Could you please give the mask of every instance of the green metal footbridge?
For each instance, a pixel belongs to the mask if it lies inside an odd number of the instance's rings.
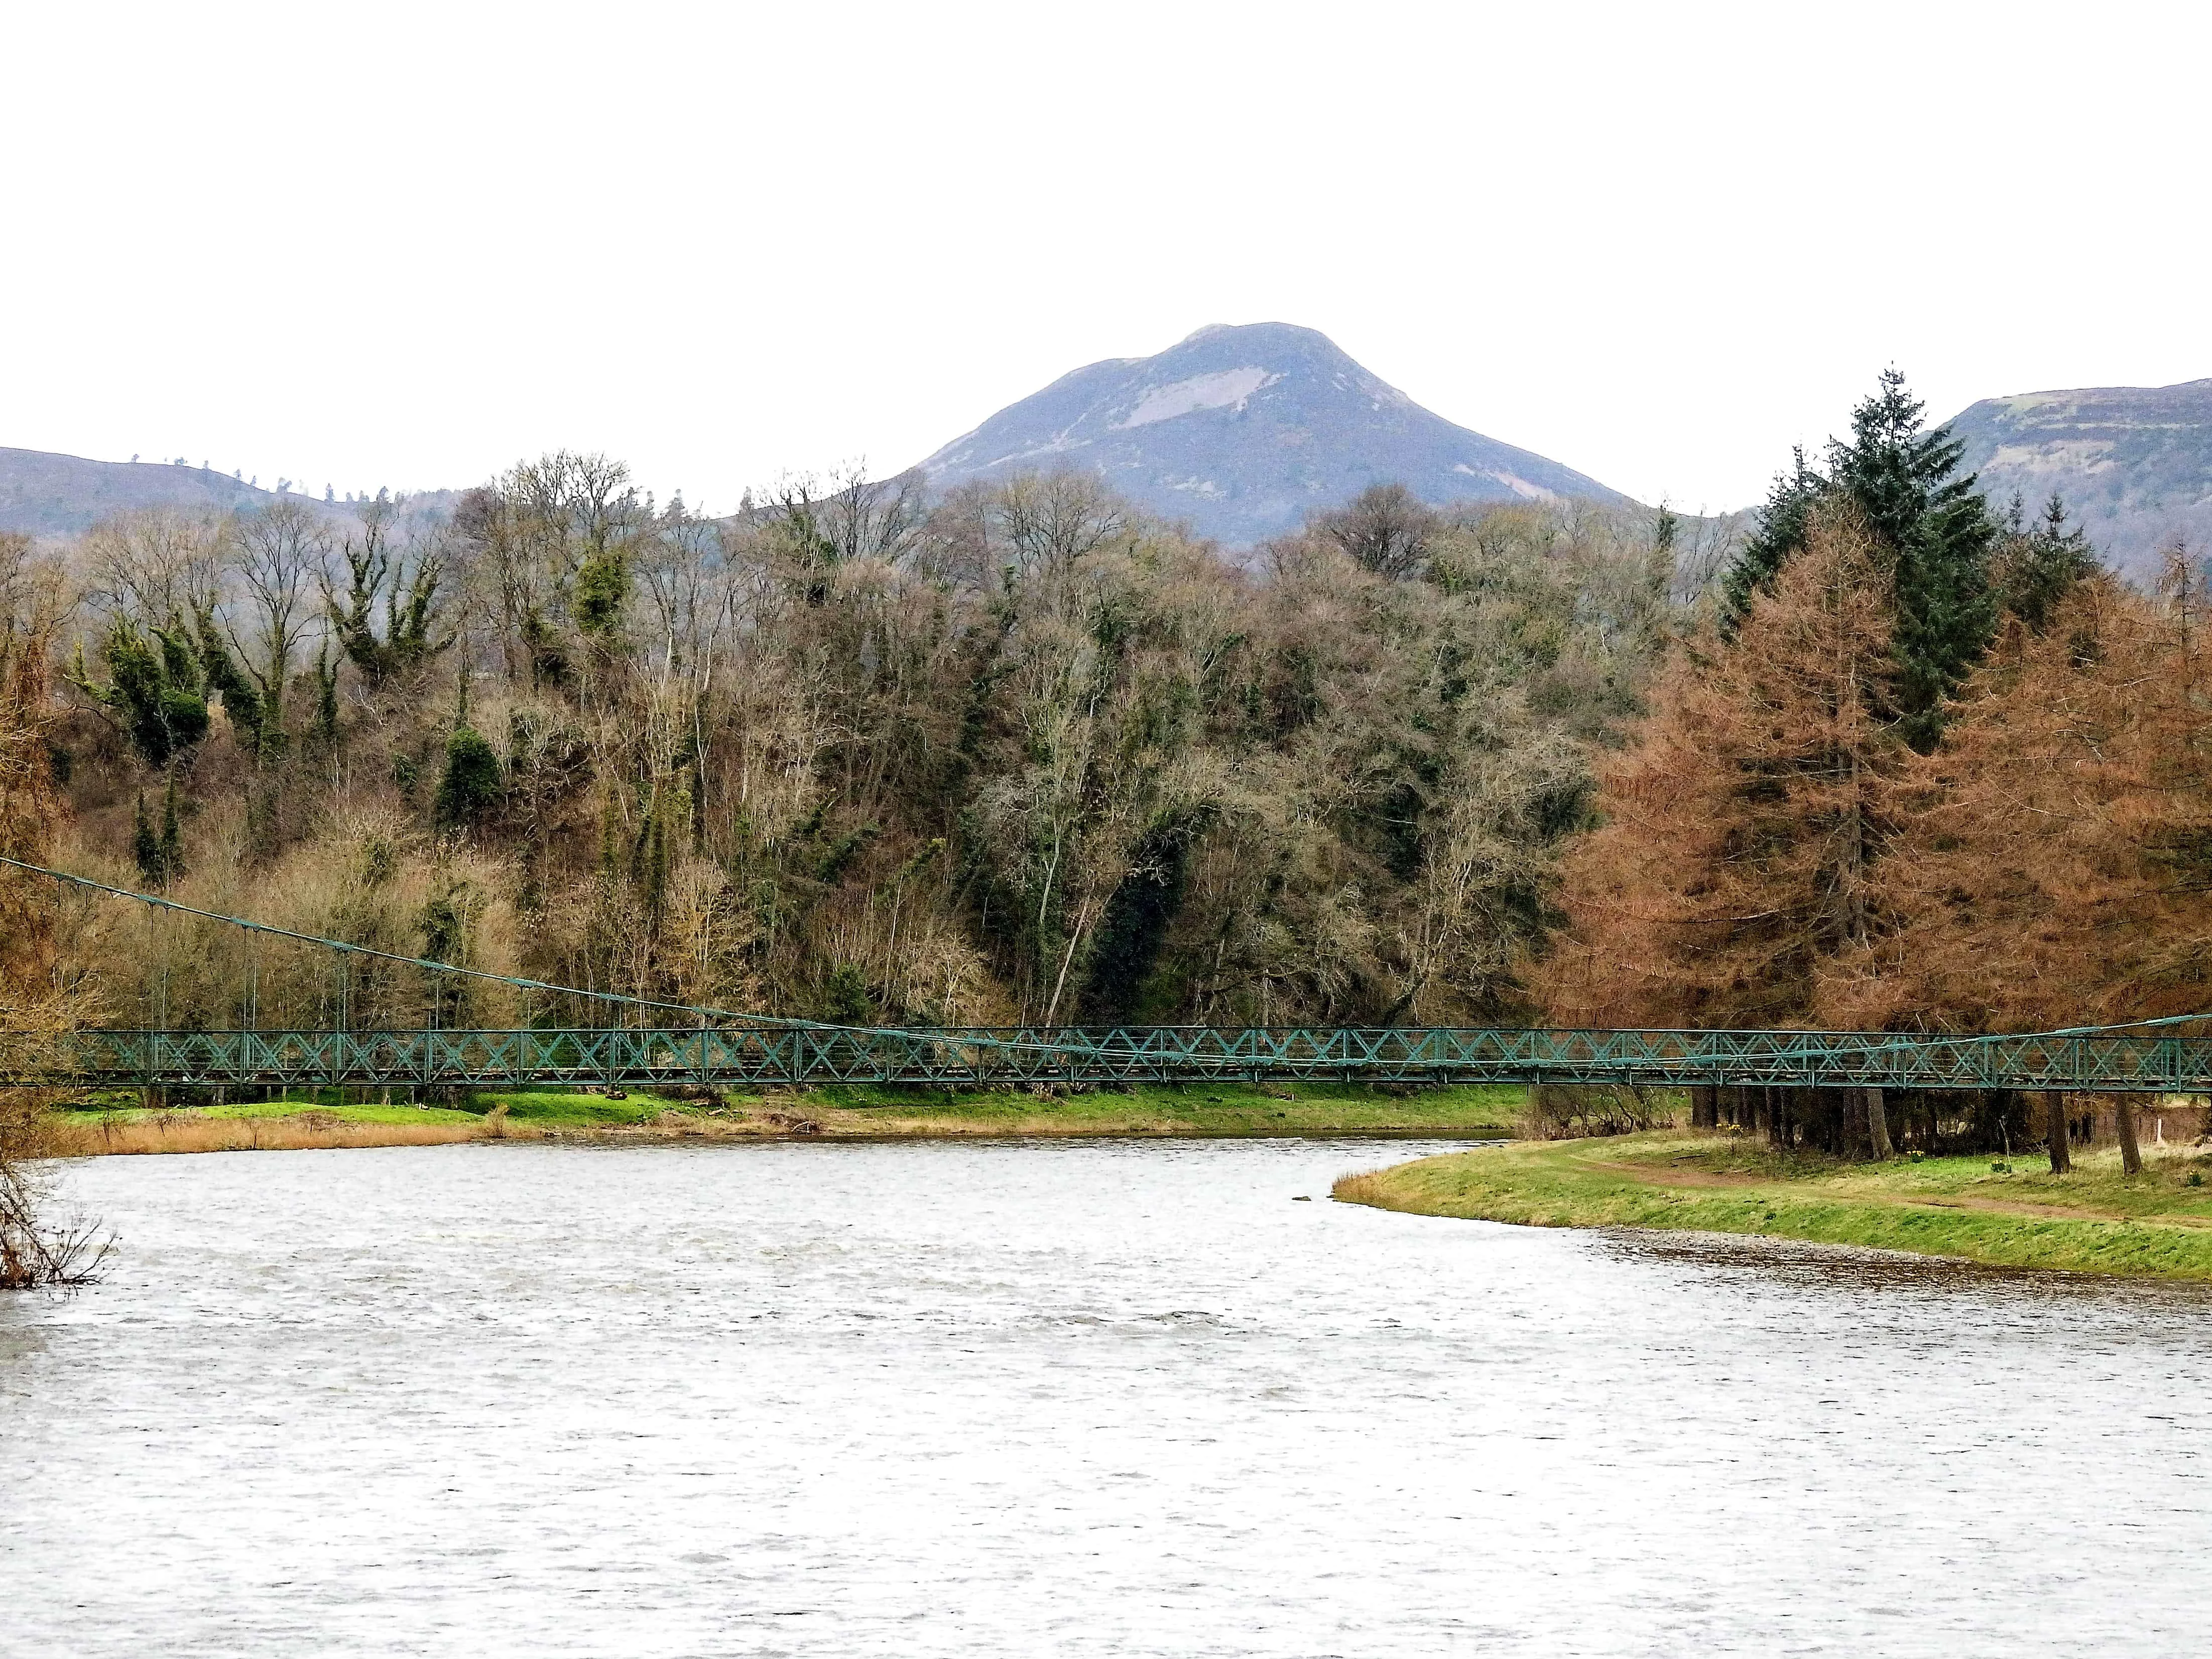
[[[903,1084],[963,1086],[1297,1079],[1364,1082],[1771,1085],[2167,1093],[2212,1091],[2211,1017],[2197,1016],[2032,1034],[1969,1036],[1798,1030],[1149,1027],[893,1028],[790,1020],[562,987],[380,951],[187,907],[165,898],[1,857],[0,864],[106,895],[349,955],[400,963],[432,975],[477,980],[615,1009],[624,1024],[514,1030],[82,1030],[46,1038],[0,1033],[0,1084],[154,1088],[495,1087],[538,1083],[708,1087],[768,1084]]]
[[[1650,1085],[1740,1085],[2182,1092],[2212,1091],[2212,1040],[2145,1033],[1924,1039],[1856,1032],[1359,1028],[1322,1030],[1193,1027],[881,1029],[764,1023],[752,1025],[502,1030],[311,1031],[91,1030],[0,1057],[0,1077],[15,1083],[70,1081],[85,1086],[515,1086],[530,1083],[668,1085],[859,1083],[966,1086],[1285,1079],[1409,1083],[1620,1083]]]

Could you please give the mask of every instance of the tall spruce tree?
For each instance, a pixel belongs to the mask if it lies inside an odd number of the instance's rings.
[[[2069,514],[2062,497],[2055,491],[2047,498],[2039,520],[2030,526],[2019,495],[2014,496],[1991,565],[1992,583],[2004,611],[2021,618],[2033,632],[2044,633],[2057,606],[2101,567],[2082,527],[2066,528]]]
[[[1925,429],[1923,404],[1907,392],[1901,372],[1884,370],[1877,391],[1853,410],[1851,440],[1831,443],[1829,470],[1833,486],[1850,498],[1890,559],[1895,627],[1893,641],[1901,731],[1916,749],[1929,752],[1941,736],[1944,703],[1984,653],[1995,630],[1996,607],[1990,580],[1990,562],[1998,530],[1972,474],[1959,474],[1963,444],[1945,427]]]
[[[1759,593],[1770,591],[1784,562],[1807,544],[1809,515],[1830,489],[1829,481],[1808,465],[1802,446],[1793,448],[1792,468],[1776,477],[1753,530],[1727,572],[1723,582],[1723,634],[1732,639]]]
[[[1989,566],[2000,530],[1972,475],[1958,471],[1964,445],[1945,427],[1926,428],[1924,404],[1911,395],[1899,370],[1884,370],[1875,392],[1853,409],[1850,438],[1831,440],[1824,471],[1811,468],[1799,451],[1791,471],[1778,478],[1756,528],[1729,571],[1724,588],[1724,623],[1730,628],[1740,623],[1755,593],[1771,588],[1777,573],[1804,544],[1812,508],[1833,496],[1847,500],[1870,533],[1881,556],[1893,611],[1894,693],[1900,731],[1917,750],[1930,750],[1941,735],[1945,702],[1987,648],[1997,617]]]

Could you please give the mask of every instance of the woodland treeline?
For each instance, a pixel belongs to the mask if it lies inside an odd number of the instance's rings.
[[[118,519],[56,554],[15,549],[18,650],[52,665],[46,750],[64,805],[51,848],[70,868],[301,931],[595,990],[854,1023],[1450,1022],[1509,1018],[1528,1005],[1524,966],[1549,927],[1557,854],[1587,818],[1593,750],[1620,731],[1669,635],[1679,524],[1561,503],[1439,514],[1383,486],[1240,568],[1077,476],[1026,477],[926,502],[915,478],[794,483],[720,521],[646,498],[605,459],[559,453],[514,469],[437,517],[380,500],[347,520],[289,499],[229,522],[149,514]],[[264,1027],[606,1018],[388,968],[348,971],[222,930],[92,906],[70,939],[107,1019]]]
[[[343,518],[291,498],[234,520],[131,515],[61,549],[5,549],[9,642],[39,740],[22,764],[55,803],[41,845],[73,868],[313,933],[596,990],[854,1023],[1465,1023],[2024,1029],[2203,1008],[2212,882],[2202,574],[2180,548],[2149,594],[2108,575],[2058,504],[1990,504],[1893,374],[1821,457],[1796,457],[1738,547],[1672,516],[1553,502],[1434,512],[1384,485],[1237,566],[1079,476],[1034,476],[929,500],[915,477],[792,483],[720,520],[642,495],[616,462],[563,453],[517,466],[440,514],[381,498]],[[63,935],[58,976],[113,1020],[274,1026],[559,1018],[541,999],[268,959],[233,934],[92,908]],[[2039,1139],[2028,1103],[1863,1097],[1701,1097],[1699,1109],[1831,1149]]]
[[[1628,744],[1599,759],[1595,828],[1563,857],[1559,892],[1567,921],[1540,973],[1551,1015],[1572,1024],[1972,1031],[2032,1030],[2212,1008],[2212,801],[2203,576],[2183,548],[2172,550],[2155,593],[2132,592],[2104,570],[2054,499],[2039,521],[1995,512],[1957,471],[1958,449],[1891,374],[1819,467],[1798,457],[1729,574],[1717,612],[1687,629],[1651,684],[1649,714]],[[1778,1090],[1701,1094],[1698,1111],[1761,1126],[1778,1141],[1886,1154],[1895,1142],[2011,1148],[2045,1140],[2056,1164],[2095,1127],[2099,1107],[2063,1098]],[[2135,1164],[2132,1118],[2118,1100],[2101,1108]]]

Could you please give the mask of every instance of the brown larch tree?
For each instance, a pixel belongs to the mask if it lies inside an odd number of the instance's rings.
[[[1600,785],[1601,825],[1566,860],[1562,890],[1568,936],[1547,966],[1546,986],[1553,1017],[1577,1024],[1754,1026],[1829,1024],[1822,994],[1830,963],[1865,949],[1879,930],[1871,873],[1893,829],[1908,754],[1889,714],[1889,621],[1869,538],[1848,517],[1827,515],[1816,525],[1808,546],[1749,607],[1732,640],[1702,634],[1678,650],[1653,692],[1656,709],[1632,746],[1605,763]],[[1869,1135],[1878,1155],[1889,1151],[1880,1099],[1869,1091]]]
[[[1585,1024],[1769,1025],[1818,1018],[1819,964],[1869,937],[1869,868],[1887,835],[1903,760],[1886,714],[1887,623],[1866,539],[1846,524],[1830,521],[1749,611],[1733,641],[1703,635],[1684,644],[1661,673],[1651,715],[1632,746],[1604,763],[1600,779],[1601,824],[1565,860],[1561,896],[1571,926],[1544,978],[1554,1016]]]
[[[1858,959],[1838,963],[1828,1000],[1854,1022],[1893,1028],[1977,1031],[2025,1030],[2197,1012],[2212,1002],[2212,720],[2206,706],[2201,632],[2186,573],[2157,607],[2101,577],[2081,583],[2039,634],[2014,623],[1965,694],[1943,749],[1914,764],[1916,811],[1875,881],[1876,901],[1893,924]],[[2048,1102],[2052,1164],[2065,1168],[2063,1105]],[[2125,1164],[2140,1166],[2125,1102],[2118,1113]]]

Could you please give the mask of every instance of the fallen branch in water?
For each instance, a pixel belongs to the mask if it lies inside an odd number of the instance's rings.
[[[79,1216],[58,1225],[41,1218],[41,1208],[52,1193],[46,1170],[0,1152],[0,1289],[75,1288],[97,1282],[117,1247],[113,1233],[104,1233],[96,1220]]]

